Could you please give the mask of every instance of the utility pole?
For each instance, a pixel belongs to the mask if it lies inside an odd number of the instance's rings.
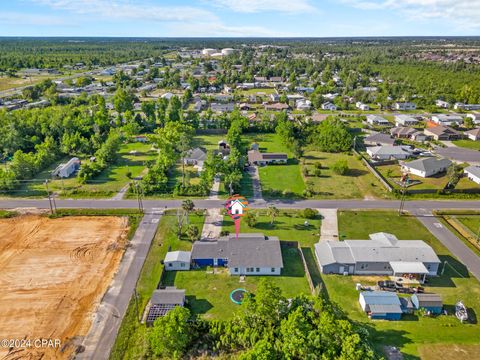
[[[52,216],[54,212],[54,211],[51,198],[49,189],[48,184],[48,180],[49,179],[45,180],[45,184],[48,198],[49,202],[50,209]]]
[[[135,284],[134,290],[134,294],[136,309],[136,313],[138,322],[140,322],[141,321],[140,316],[138,304],[138,294],[136,289],[136,285]]]
[[[400,217],[401,215],[402,217],[403,213],[405,203],[406,193],[406,189],[409,183],[409,178],[408,174],[404,174],[401,179],[402,187],[402,191],[400,204],[398,213]]]
[[[142,197],[140,186],[139,187],[138,181],[135,181],[135,186],[137,197],[139,211],[142,213],[144,212]]]

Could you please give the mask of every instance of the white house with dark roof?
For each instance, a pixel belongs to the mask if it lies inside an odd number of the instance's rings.
[[[395,103],[394,104],[394,109],[397,110],[403,111],[414,110],[416,109],[416,104],[409,102],[397,102]]]
[[[395,118],[395,122],[397,127],[400,126],[415,126],[417,125],[419,121],[413,117],[412,116],[404,115],[396,115]]]
[[[452,162],[448,159],[442,158],[428,157],[430,158],[425,158],[414,160],[410,162],[403,162],[401,165],[403,171],[406,171],[414,175],[419,176],[424,178],[433,176],[440,173],[445,172],[451,166]]]
[[[367,120],[367,123],[371,125],[384,126],[391,126],[392,124],[386,119],[378,115],[376,115],[370,114],[366,116]]]
[[[463,123],[463,119],[461,116],[452,114],[438,114],[432,116],[432,121],[437,124],[445,126],[460,125]]]
[[[373,146],[366,149],[367,154],[374,160],[402,160],[406,159],[411,156],[410,152],[406,151],[404,147],[400,146],[382,145],[384,146]]]
[[[378,275],[391,275],[416,274],[422,279],[427,275],[436,276],[441,262],[432,248],[422,240],[399,240],[395,235],[381,232],[370,234],[370,240],[322,241],[315,245],[315,253],[321,272],[325,274]]]
[[[469,166],[464,169],[464,173],[467,177],[467,178],[476,183],[480,185],[480,166],[475,166],[471,165],[473,166]]]
[[[473,141],[477,141],[480,140],[480,128],[476,128],[465,132],[465,136],[466,134],[468,138],[469,139]]]
[[[166,255],[164,261],[164,267],[166,271],[185,271],[190,269],[191,257],[191,251],[169,251]]]
[[[283,267],[283,262],[280,242],[277,237],[270,236],[268,237],[259,233],[244,233],[239,235],[238,240],[234,234],[221,238],[216,241],[196,241],[192,247],[192,263],[197,266],[224,266],[228,268],[230,275],[280,275]]]

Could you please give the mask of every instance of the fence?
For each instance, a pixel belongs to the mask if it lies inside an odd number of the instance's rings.
[[[389,192],[393,192],[393,188],[388,182],[375,168],[375,167],[371,165],[369,161],[361,154],[354,149],[354,153],[361,157],[362,161],[365,165],[370,171],[384,186]]]

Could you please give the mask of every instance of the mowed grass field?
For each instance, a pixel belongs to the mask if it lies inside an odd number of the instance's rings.
[[[305,185],[300,170],[300,166],[298,160],[294,158],[292,153],[276,134],[250,134],[243,135],[250,148],[251,144],[255,142],[259,144],[259,150],[262,152],[279,152],[288,154],[288,163],[285,165],[269,165],[259,167],[259,172],[263,197],[267,199],[290,198],[301,198],[305,189]]]
[[[314,189],[316,193],[315,198],[325,199],[334,198],[338,199],[367,198],[388,198],[389,196],[385,188],[379,181],[363,164],[355,155],[344,153],[329,153],[309,150],[304,155],[304,162],[303,166],[309,170],[309,176],[305,176],[305,181],[311,181],[314,185]],[[332,169],[333,165],[338,161],[346,161],[350,170],[344,175],[338,175]],[[315,164],[321,163],[320,176],[314,176]]]
[[[430,279],[425,291],[440,294],[449,315],[442,315],[434,318],[424,317],[418,314],[406,316],[401,321],[372,321],[363,313],[358,302],[358,292],[355,288],[355,284],[359,282],[365,285],[374,285],[377,280],[385,278],[372,276],[367,277],[357,276],[322,275],[329,298],[340,306],[351,319],[366,324],[370,329],[375,346],[380,350],[385,345],[399,346],[406,359],[419,359],[424,352],[423,347],[428,346],[434,349],[437,345],[445,350],[454,345],[460,348],[464,345],[480,345],[480,327],[476,320],[480,313],[480,285],[478,281],[469,275],[467,270],[417,219],[407,216],[399,217],[394,211],[340,211],[338,215],[339,221],[339,231],[341,239],[367,239],[370,233],[384,231],[394,234],[401,240],[416,239],[425,241],[434,249],[442,262],[447,260],[449,265],[445,267],[444,274]],[[463,300],[468,308],[473,322],[466,324],[461,324],[453,314],[454,305],[458,300]],[[453,358],[446,352],[446,358]]]
[[[130,172],[132,179],[141,175],[146,170],[145,161],[156,159],[156,151],[151,150],[151,144],[132,142],[121,145],[117,161],[113,164],[105,169],[100,175],[89,181],[85,184],[81,184],[75,175],[65,179],[56,179],[52,180],[51,173],[59,164],[68,161],[68,158],[63,159],[38,175],[35,182],[31,182],[23,186],[18,193],[21,196],[46,196],[44,180],[50,179],[49,187],[50,191],[57,193],[60,197],[108,197],[112,196],[120,190],[132,180],[127,176]],[[88,159],[80,159],[84,162],[88,162]]]

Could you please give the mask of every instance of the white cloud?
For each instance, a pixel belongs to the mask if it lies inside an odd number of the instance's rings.
[[[196,21],[200,20],[207,21],[217,20],[216,15],[206,10],[194,7],[186,6],[163,6],[153,5],[136,1],[116,0],[33,0],[34,2],[51,7],[52,9],[63,10],[81,15],[95,15],[111,19],[133,19],[162,22],[177,21]]]
[[[250,13],[271,11],[289,13],[304,13],[316,11],[315,7],[311,4],[309,0],[298,0],[294,1],[290,0],[211,0],[207,2],[218,6],[228,8],[236,12],[246,13]]]
[[[24,25],[47,26],[58,25],[64,26],[68,25],[72,25],[72,23],[68,22],[64,19],[60,17],[45,15],[41,15],[24,13],[12,12],[8,12],[2,11],[0,14],[0,24],[19,25],[19,24]]]
[[[340,0],[345,4],[361,9],[368,10],[391,10],[398,11],[403,14],[414,20],[431,19],[447,19],[457,26],[475,28],[480,27],[480,1],[476,0]]]

